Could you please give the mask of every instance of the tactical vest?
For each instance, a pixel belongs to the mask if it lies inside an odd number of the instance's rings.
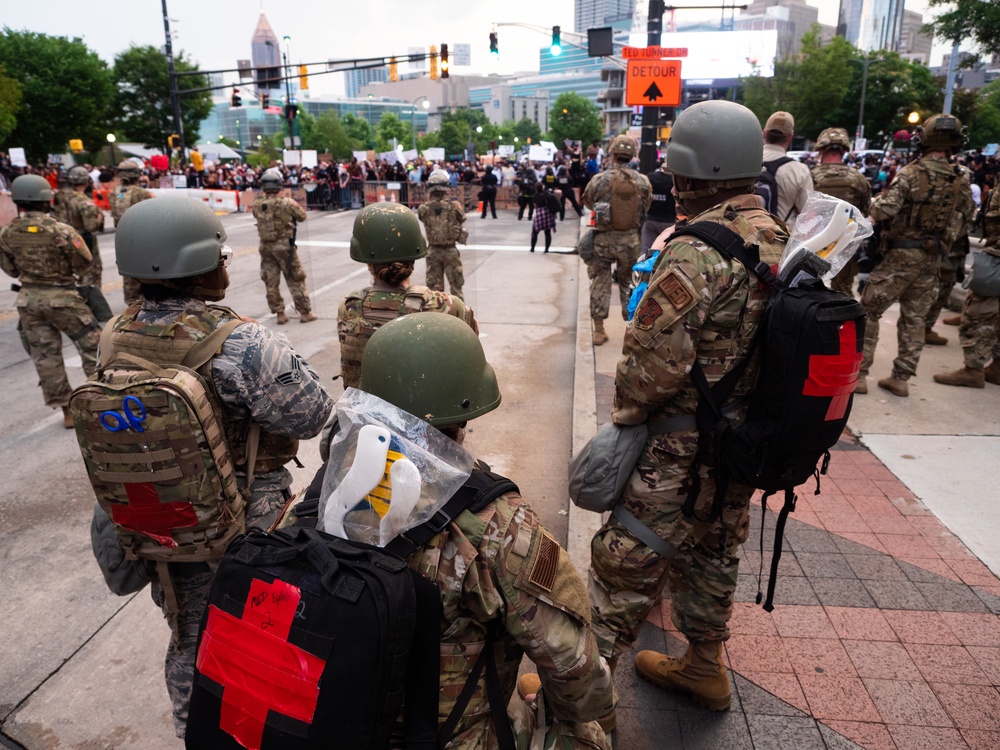
[[[260,199],[254,204],[253,214],[257,222],[257,228],[261,242],[274,242],[291,238],[294,228],[293,218],[284,198],[277,196]]]
[[[938,250],[946,252],[964,228],[964,221],[955,221],[956,209],[962,194],[963,176],[959,167],[932,159],[928,160],[921,159],[915,163],[916,189],[912,195],[908,213],[901,213],[893,224],[893,230],[899,227],[898,231],[890,231],[890,238],[894,240],[897,236],[918,237],[938,243]]]
[[[461,224],[452,218],[453,200],[433,200],[425,204],[427,209],[421,218],[425,226],[428,244],[438,246],[450,246],[455,244],[461,234]]]
[[[814,167],[811,171],[815,190],[847,202],[856,207],[861,208],[862,196],[858,188],[857,177],[861,175],[854,168],[841,164],[821,164]]]
[[[57,244],[54,228],[55,220],[40,213],[31,212],[13,220],[4,233],[5,243],[16,252],[16,264],[20,273],[19,280],[22,284],[61,287],[74,287],[76,282],[69,253]]]
[[[624,231],[637,230],[642,220],[642,198],[635,172],[629,168],[615,167],[607,171],[608,176],[602,185],[601,196],[594,201],[595,228],[599,231]]]
[[[129,207],[150,197],[147,193],[145,189],[137,185],[129,185],[127,186],[121,186],[115,191],[111,193],[111,212],[116,226]]]

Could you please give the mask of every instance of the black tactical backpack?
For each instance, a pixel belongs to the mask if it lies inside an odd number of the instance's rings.
[[[763,201],[765,209],[771,214],[777,216],[778,204],[778,188],[776,177],[777,170],[786,163],[793,161],[791,157],[786,156],[770,161],[764,162],[760,176],[756,180],[754,191]],[[787,216],[779,218],[787,221]]]

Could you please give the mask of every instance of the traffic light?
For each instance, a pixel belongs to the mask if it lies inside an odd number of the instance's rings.
[[[552,27],[552,39],[550,49],[551,56],[557,56],[561,54],[561,27],[557,25]]]
[[[389,64],[389,78],[390,82],[397,82],[399,79],[398,70],[398,66],[396,57],[391,57]]]
[[[269,106],[269,93],[260,93],[259,95],[261,108],[266,110]]]
[[[308,84],[307,65],[298,65],[299,81],[299,85],[301,90],[308,90]]]
[[[438,67],[438,62],[437,47],[432,45],[429,49],[430,53],[429,57],[430,65],[429,75],[431,80],[438,80],[439,76]]]
[[[233,88],[231,99],[231,107],[238,107],[242,106],[242,102],[239,90],[235,88]]]
[[[179,134],[172,134],[168,136],[168,144],[171,149],[179,146]]]
[[[489,34],[490,46],[490,54],[497,58],[499,57],[498,44],[498,37],[496,32],[492,32]]]
[[[440,63],[440,68],[441,72],[440,76],[442,79],[450,77],[449,68],[449,59],[448,57],[449,53],[447,44],[441,44]]]
[[[297,115],[297,105],[289,103],[285,105],[285,118],[290,121],[295,119]]]

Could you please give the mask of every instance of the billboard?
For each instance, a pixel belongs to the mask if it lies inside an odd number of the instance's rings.
[[[688,54],[683,63],[683,79],[687,81],[747,77],[755,75],[770,77],[774,75],[774,64],[777,48],[777,30],[763,30],[663,32],[660,47],[687,48]],[[631,34],[630,46],[646,47],[646,34]]]

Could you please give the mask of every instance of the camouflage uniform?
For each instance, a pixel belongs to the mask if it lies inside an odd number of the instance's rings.
[[[245,437],[252,421],[263,428],[246,522],[263,529],[271,525],[288,498],[292,475],[283,466],[294,456],[298,438],[309,438],[318,434],[332,409],[332,401],[308,364],[285,341],[260,324],[248,323],[235,329],[205,369],[211,389],[216,393],[223,412],[227,440],[237,465],[238,486],[246,486]],[[170,623],[172,634],[165,661],[166,684],[172,701],[176,735],[183,738],[193,677],[198,631],[218,561],[199,563],[169,563],[170,579],[177,598],[178,614]],[[162,335],[169,329],[172,336],[201,338],[234,314],[224,308],[214,307],[195,299],[178,297],[159,302],[144,300],[141,307],[131,306],[115,324],[114,350],[128,352],[130,340],[139,351],[149,343],[139,338]],[[168,615],[166,598],[159,580],[154,577],[151,592],[154,602]]]
[[[26,350],[33,360],[47,405],[58,408],[68,405],[71,390],[63,360],[61,332],[68,336],[80,354],[84,371],[88,376],[96,370],[96,355],[100,331],[93,314],[76,288],[82,277],[89,272],[92,258],[82,237],[71,227],[41,212],[27,211],[0,230],[0,266],[8,275],[19,279],[22,285],[15,302],[19,316],[19,331]]]
[[[261,278],[265,284],[267,304],[272,313],[284,312],[284,305],[279,284],[283,274],[297,311],[301,316],[311,312],[311,302],[305,286],[306,274],[297,253],[293,254],[289,264],[289,255],[292,251],[292,241],[296,222],[306,221],[306,211],[292,199],[274,194],[266,194],[254,202],[253,212],[260,238]]]
[[[462,300],[444,292],[432,290],[422,286],[411,286],[405,289],[376,284],[370,287],[352,292],[342,302],[338,312],[338,335],[341,353],[341,373],[345,387],[359,387],[361,362],[365,345],[374,332],[385,323],[400,316],[416,312],[442,312],[463,319],[478,335],[478,325],[473,312]]]
[[[879,322],[883,313],[895,302],[900,302],[898,328],[898,354],[893,363],[892,378],[905,381],[915,374],[924,342],[927,315],[938,294],[940,260],[966,228],[975,211],[969,181],[959,168],[950,164],[946,158],[925,156],[903,167],[888,188],[875,198],[871,207],[871,218],[877,222],[890,222],[883,241],[883,259],[870,275],[861,298],[867,314],[862,375],[867,374],[872,364],[879,334]]]
[[[498,618],[502,623],[493,651],[506,702],[512,697],[522,656],[526,654],[537,667],[544,684],[543,695],[547,713],[556,720],[544,727],[543,748],[611,748],[596,720],[612,712],[615,702],[610,670],[600,656],[590,632],[590,614],[586,589],[568,556],[517,493],[506,493],[475,515],[467,511],[409,558],[410,565],[423,576],[437,583],[442,595],[441,658],[439,725],[446,721],[486,640],[487,623]],[[448,750],[487,750],[498,747],[490,715],[485,678],[481,678],[448,745]],[[517,699],[510,707],[518,747],[526,749],[536,728],[534,711]]]
[[[465,214],[459,202],[446,198],[433,198],[419,207],[417,215],[426,228],[428,248],[426,259],[426,284],[430,289],[443,292],[445,275],[447,277],[451,295],[463,300],[464,277],[460,254],[455,243],[465,243],[467,239],[467,232],[462,226],[465,220]]]
[[[669,561],[636,540],[613,516],[593,538],[590,588],[595,632],[602,655],[611,658],[630,650],[649,611],[660,602],[665,585],[669,587],[673,623],[691,641],[721,641],[727,639],[738,570],[737,550],[748,534],[750,487],[731,482],[719,522],[703,523],[696,518],[708,518],[716,484],[703,466],[701,492],[692,518],[683,514],[689,467],[697,448],[698,434],[695,428],[650,436],[620,500],[635,517],[679,550]],[[616,424],[638,424],[650,419],[695,413],[699,395],[688,374],[697,356],[710,384],[718,380],[745,356],[756,333],[769,297],[740,262],[728,261],[702,241],[685,236],[668,244],[625,335],[622,357],[617,368],[613,419]],[[756,195],[734,197],[692,219],[692,223],[710,221],[723,224],[759,247],[762,262],[776,264],[789,237],[786,227],[763,209]],[[734,390],[731,401],[746,395],[756,381],[758,367],[754,361]]]
[[[871,189],[869,183],[859,170],[845,164],[829,163],[820,163],[812,168],[811,173],[814,186],[816,191],[844,200],[860,210],[864,215],[868,214],[871,202]],[[852,298],[854,283],[858,272],[856,253],[845,266],[836,274],[830,285],[832,289]]]
[[[965,264],[965,259],[971,248],[968,235],[972,228],[971,223],[973,217],[970,217],[970,225],[965,228],[945,254],[940,257],[939,266],[939,291],[928,312],[925,325],[926,330],[930,331],[935,324],[941,312],[948,304],[953,289],[958,280],[958,269]],[[961,170],[970,183],[970,192],[973,174],[968,168],[963,166]]]
[[[982,369],[992,358],[993,366],[1000,366],[1000,297],[984,297],[970,289],[966,296],[960,325],[959,338],[963,353],[966,367],[973,369]],[[990,193],[985,213],[985,232],[986,244],[982,251],[1000,257],[1000,189],[995,187]]]
[[[65,188],[58,191],[54,199],[54,216],[60,221],[73,227],[84,239],[92,256],[91,266],[81,277],[81,285],[101,287],[103,267],[96,234],[104,231],[105,218],[103,212],[83,193],[71,188]]]
[[[590,283],[590,314],[592,319],[606,320],[609,314],[612,279],[611,267],[615,265],[619,283],[620,301],[623,319],[628,320],[627,307],[631,291],[629,280],[632,267],[638,260],[640,249],[639,230],[652,200],[652,189],[647,177],[623,165],[616,165],[593,177],[587,185],[583,195],[583,204],[593,211],[596,204],[610,201],[611,182],[617,170],[628,171],[639,189],[641,208],[638,215],[634,217],[634,226],[626,230],[616,230],[597,222],[594,229],[594,254],[591,259],[586,261]]]
[[[116,228],[126,210],[137,203],[155,197],[149,191],[136,184],[122,185],[109,193],[109,204]],[[123,294],[126,305],[132,305],[140,302],[139,282],[130,277],[123,276]]]

